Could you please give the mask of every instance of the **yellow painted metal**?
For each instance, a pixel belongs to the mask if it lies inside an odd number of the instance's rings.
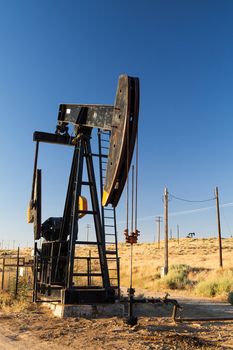
[[[102,205],[105,206],[106,204],[107,198],[108,200],[109,193],[108,192],[104,190],[103,193],[102,201]]]
[[[79,210],[86,211],[88,210],[88,206],[87,199],[83,196],[79,196]],[[87,214],[83,213],[79,213],[79,218],[81,218],[85,216]]]

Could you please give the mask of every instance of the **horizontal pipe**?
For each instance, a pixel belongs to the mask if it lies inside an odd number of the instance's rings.
[[[199,322],[214,321],[212,322],[217,321],[233,321],[233,317],[225,317],[217,318],[208,317],[204,318],[176,318],[175,321],[178,322],[195,322],[197,321]]]

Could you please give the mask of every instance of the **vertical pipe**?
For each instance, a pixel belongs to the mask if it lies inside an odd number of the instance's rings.
[[[131,224],[131,232],[133,235],[133,230],[134,214],[134,164],[132,167],[132,203]],[[130,253],[130,288],[132,288],[132,273],[133,257],[133,245],[131,242]]]
[[[129,121],[127,117],[126,132],[126,145],[127,149],[126,168],[127,179],[126,180],[126,228],[128,234],[129,232],[129,167],[130,169],[129,160]]]
[[[168,192],[167,188],[165,188],[164,195],[164,242],[165,246],[164,251],[164,274],[167,275],[168,271]]]
[[[87,283],[89,287],[91,284],[91,278],[90,274],[91,268],[90,263],[91,265],[91,250],[89,250],[89,256],[87,258]]]
[[[134,215],[134,165],[132,165],[132,197],[131,212],[131,232],[133,232]]]
[[[118,296],[120,299],[120,257],[117,256],[117,272],[118,286]]]
[[[92,271],[92,264],[91,266],[92,262],[91,250],[89,250],[90,265],[89,267],[90,275],[90,286],[92,283],[92,279],[91,275]]]
[[[131,242],[130,249],[130,288],[132,288],[132,266],[133,258],[132,260],[133,252],[133,245]]]
[[[222,253],[222,247],[221,230],[220,215],[219,200],[218,187],[215,188],[216,203],[217,219],[218,233],[219,251],[219,265],[222,269],[223,266]]]
[[[136,169],[135,174],[136,172],[135,179],[135,227],[134,229],[136,234],[137,226],[137,213],[138,197],[138,134],[137,132],[136,143]]]

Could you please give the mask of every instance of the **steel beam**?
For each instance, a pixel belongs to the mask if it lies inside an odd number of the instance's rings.
[[[76,125],[80,125],[93,128],[99,128],[108,130],[112,130],[112,119],[114,108],[114,106],[108,105],[95,105],[73,104],[61,104],[59,108],[58,117],[58,123],[71,123]]]
[[[72,142],[74,138],[68,135],[63,135],[50,133],[35,131],[33,134],[33,141],[49,143],[55,144],[68,145],[73,146]]]

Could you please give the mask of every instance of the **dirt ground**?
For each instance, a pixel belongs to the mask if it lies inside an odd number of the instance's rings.
[[[77,318],[61,319],[54,317],[48,310],[40,306],[31,306],[29,310],[19,313],[13,313],[9,314],[1,312],[0,317],[0,325],[1,329],[0,338],[0,350],[13,350],[11,349],[23,350],[27,349],[34,350],[52,349],[61,350],[71,349],[90,350],[114,349],[123,350],[133,349],[138,350],[146,349],[171,350],[214,349],[233,349],[233,321],[197,322],[180,322],[174,323],[171,319],[165,318],[152,318],[140,317],[137,325],[133,327],[129,327],[121,318],[91,319]],[[229,305],[218,303],[214,309],[214,302],[205,303],[206,310],[196,299],[196,305],[200,304],[195,316],[203,317],[212,315],[210,311],[214,311],[214,317],[221,317],[226,316],[227,309],[229,317],[233,311]],[[192,311],[195,307],[190,300],[186,300],[186,306],[184,302],[185,317],[193,317]]]
[[[104,349],[119,350],[145,350],[149,349],[166,350],[220,349],[233,349],[233,321],[206,321],[180,322],[174,323],[170,318],[164,317],[154,318],[140,317],[137,325],[131,328],[120,318],[91,319],[77,318],[61,319],[54,317],[48,309],[38,305],[31,305],[29,309],[21,313],[5,312],[0,312],[0,350],[49,350],[53,349],[58,350],[76,349],[85,350],[100,350]],[[190,264],[190,256],[192,256],[192,266],[199,268],[212,269],[217,267],[218,257],[216,240],[184,240],[178,245],[175,241],[170,243],[171,264]],[[163,250],[155,249],[153,244],[135,246],[134,271],[134,276],[136,292],[145,296],[156,297],[163,297],[166,291],[160,291],[161,294],[155,293],[151,285],[152,277],[162,264],[163,258]],[[233,319],[233,306],[216,299],[202,299],[184,290],[172,290],[170,298],[176,298],[183,307],[183,312],[179,315],[183,318],[200,317],[220,318],[228,317]],[[125,245],[120,245],[121,264],[123,268],[121,279],[123,285],[128,285],[128,249]],[[232,259],[233,239],[228,239],[223,242],[224,267],[232,268]]]

